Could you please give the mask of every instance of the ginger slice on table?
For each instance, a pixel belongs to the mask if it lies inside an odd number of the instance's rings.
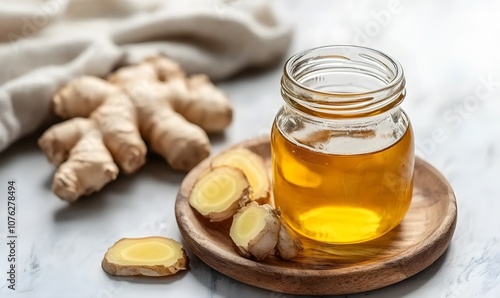
[[[203,216],[213,221],[221,221],[232,217],[237,211],[249,201],[249,197],[251,190],[248,180],[241,170],[232,167],[224,166],[208,170],[198,178],[189,196],[189,204]]]
[[[174,240],[169,238],[154,236],[155,237],[135,238],[124,238],[119,240],[111,247],[107,251],[102,262],[102,266],[103,270],[111,275],[118,276],[135,276],[139,275],[146,276],[165,276],[172,275],[182,270],[186,270],[189,262],[189,260],[181,244]]]
[[[252,188],[252,193],[249,198],[253,201],[257,201],[263,203],[269,198],[270,188],[270,181],[264,161],[262,157],[247,149],[243,148],[235,148],[222,153],[214,158],[211,163],[211,167],[228,166],[236,167],[244,172]]]

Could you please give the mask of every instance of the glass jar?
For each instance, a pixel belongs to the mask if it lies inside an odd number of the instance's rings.
[[[271,135],[273,174],[273,191],[276,207],[280,208],[284,220],[300,235],[323,243],[344,244],[364,242],[378,237],[388,232],[400,223],[408,209],[412,198],[414,158],[414,141],[409,119],[399,106],[405,97],[405,79],[401,65],[396,61],[381,52],[368,48],[353,46],[326,46],[298,53],[287,61],[281,83],[281,91],[285,104],[276,116]]]

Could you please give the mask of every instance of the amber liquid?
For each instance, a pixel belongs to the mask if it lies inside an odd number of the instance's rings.
[[[272,133],[273,171],[273,191],[276,206],[280,208],[285,221],[302,236],[321,242],[336,244],[347,244],[367,241],[379,237],[397,226],[403,218],[409,207],[412,198],[414,155],[412,132],[410,126],[398,141],[389,147],[379,151],[354,155],[321,153],[284,137],[281,131],[274,125]]]

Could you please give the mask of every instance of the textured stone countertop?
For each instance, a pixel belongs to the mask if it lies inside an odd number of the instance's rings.
[[[419,155],[430,162],[446,176],[456,192],[459,214],[455,235],[447,252],[428,269],[400,283],[379,290],[347,297],[447,297],[451,298],[500,297],[500,2],[495,0],[416,1],[394,0],[350,1],[291,0],[285,2],[296,25],[294,41],[287,56],[303,49],[326,44],[358,44],[379,49],[400,61],[406,72],[408,96],[403,106],[412,120]],[[99,193],[70,206],[56,198],[50,191],[53,168],[38,149],[35,135],[17,143],[0,155],[0,198],[0,297],[88,297],[97,298],[120,297],[291,297],[242,284],[211,269],[191,253],[191,271],[169,279],[122,279],[109,277],[100,269],[100,262],[106,249],[119,238],[160,234],[181,240],[174,216],[174,202],[183,174],[172,172],[161,159],[154,158],[136,175],[120,178]],[[231,97],[235,110],[234,122],[226,134],[213,140],[215,152],[240,141],[269,132],[274,115],[282,104],[279,92],[282,61],[276,67],[266,71],[241,76],[219,84]],[[6,288],[7,253],[6,236],[6,186],[8,179],[16,179],[18,188],[18,290],[14,293]]]

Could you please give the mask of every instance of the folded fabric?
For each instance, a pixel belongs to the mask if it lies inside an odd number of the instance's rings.
[[[290,25],[272,8],[273,1],[265,0],[251,1],[233,0],[23,0],[0,2],[0,152],[17,139],[35,130],[50,117],[50,99],[53,93],[64,84],[77,76],[86,75],[104,76],[117,66],[136,62],[148,56],[161,53],[179,62],[190,73],[206,73],[213,79],[223,79],[248,67],[258,67],[273,63],[288,47],[291,37]]]

